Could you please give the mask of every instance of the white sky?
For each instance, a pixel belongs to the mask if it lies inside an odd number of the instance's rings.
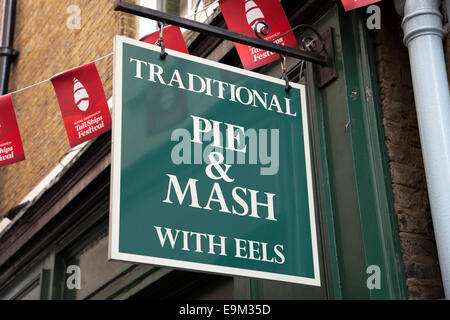
[[[155,21],[148,19],[143,18],[139,18],[138,33],[138,39],[157,30],[157,25],[156,21]],[[156,5],[157,1],[155,0],[141,0],[140,3],[143,6],[150,7],[148,8],[156,9]]]
[[[158,29],[157,22],[150,19],[143,18],[139,17],[138,21],[138,39],[144,36],[154,32]],[[157,8],[157,4],[161,0],[140,0],[140,5],[150,8],[155,9],[161,10],[161,8]],[[204,21],[207,19],[207,15],[205,13],[201,14],[201,10],[203,7],[203,3],[199,7],[199,13],[197,16],[197,21]],[[190,0],[192,1],[188,1],[191,10],[188,15],[188,19],[193,19],[192,14],[193,7],[196,2],[195,0]],[[216,1],[215,5],[211,5],[207,10],[208,15],[212,14],[218,5]],[[181,29],[182,33],[186,29]]]

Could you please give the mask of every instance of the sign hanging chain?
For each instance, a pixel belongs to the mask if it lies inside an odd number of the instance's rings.
[[[281,59],[280,60],[282,72],[281,78],[285,80],[285,91],[288,92],[291,88],[287,74],[286,63],[286,55],[280,55]]]
[[[165,47],[163,37],[164,22],[163,24],[161,21],[158,21],[158,26],[160,30],[159,38],[156,43],[157,45],[161,47],[161,50],[160,57],[163,61],[166,58],[167,54],[167,52],[165,52]]]

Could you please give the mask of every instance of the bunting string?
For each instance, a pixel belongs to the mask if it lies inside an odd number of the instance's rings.
[[[33,84],[23,88],[8,93],[13,95],[21,92],[34,87],[37,86],[38,86],[46,82],[48,82],[53,78],[58,75],[64,72],[65,71],[58,73],[49,78]],[[107,58],[113,55],[113,52],[112,52],[105,55],[90,62],[97,62]]]
[[[52,82],[60,107],[71,149],[63,158],[72,152],[81,150],[83,146],[74,150],[74,147],[90,140],[110,130],[112,121],[102,82],[95,63],[113,55],[113,53],[109,53],[103,56],[93,60],[86,64],[57,74],[49,78],[1,96],[0,99],[0,167],[25,160],[23,146],[12,99],[12,95],[48,82]],[[64,166],[59,159],[59,164]]]

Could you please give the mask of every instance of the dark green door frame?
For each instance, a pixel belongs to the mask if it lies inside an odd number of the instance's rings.
[[[351,138],[360,211],[366,266],[375,265],[381,267],[381,290],[370,290],[370,299],[407,299],[406,281],[404,274],[396,215],[394,210],[392,188],[383,128],[381,106],[379,98],[378,83],[375,67],[372,44],[366,27],[364,11],[358,10],[350,14],[340,11],[340,17],[341,33],[346,35],[342,39],[345,54],[343,59],[344,69],[347,86],[347,97],[349,117],[349,131]]]

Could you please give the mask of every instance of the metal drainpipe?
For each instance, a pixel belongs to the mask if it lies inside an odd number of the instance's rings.
[[[4,0],[3,5],[2,28],[1,34],[0,49],[0,95],[4,95],[8,92],[8,88],[10,69],[11,64],[18,55],[18,51],[14,50],[13,46],[14,28],[15,24],[16,4],[16,0]]]
[[[444,34],[442,23],[442,16],[439,10],[440,0],[411,0],[397,1],[400,8],[404,2],[404,18],[402,24],[404,35],[404,44],[408,47],[417,115],[429,197],[442,278],[446,297],[450,299],[450,99],[442,38]]]

